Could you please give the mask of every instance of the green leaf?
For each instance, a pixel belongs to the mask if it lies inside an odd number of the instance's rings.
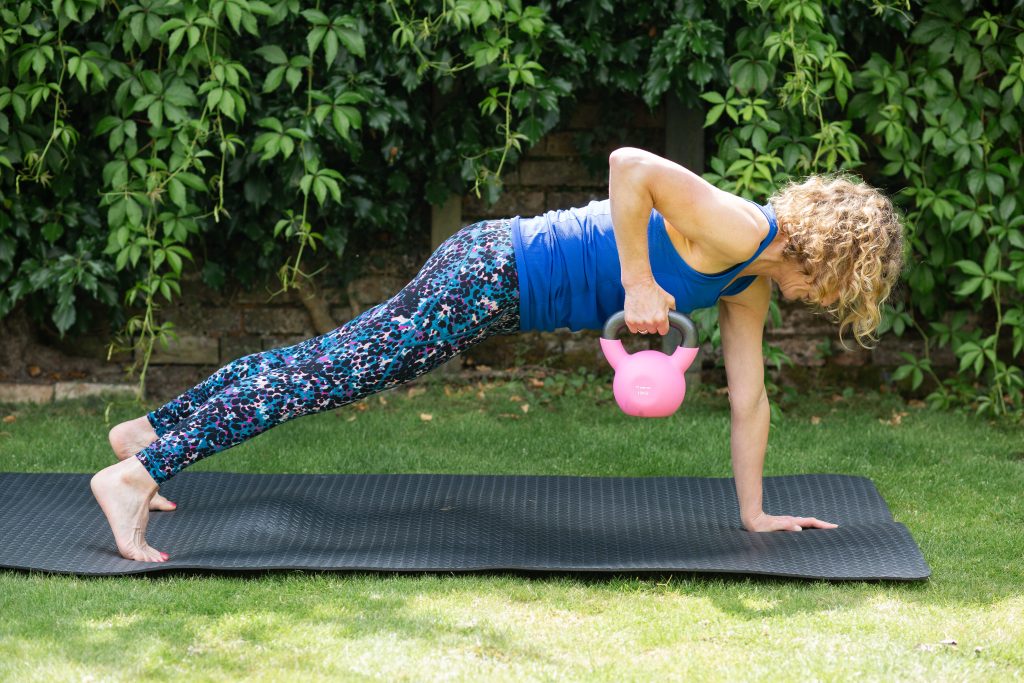
[[[142,209],[134,198],[130,196],[125,199],[125,205],[126,217],[131,225],[138,226],[142,224],[143,216]]]
[[[166,253],[168,262],[171,267],[176,274],[180,275],[182,268],[182,260],[180,256],[173,251],[168,250]]]
[[[339,45],[338,37],[334,31],[330,31],[325,34],[324,40],[325,56],[327,65],[329,66],[333,64],[337,56]]]
[[[184,211],[187,207],[187,203],[186,190],[184,184],[177,178],[171,178],[168,184],[168,193],[172,202]]]
[[[280,149],[285,159],[289,158],[294,151],[295,143],[291,138],[283,136],[279,138]]]
[[[172,33],[168,42],[168,56],[173,55],[176,50],[180,45],[186,34],[186,28],[181,28],[176,30]]]
[[[177,81],[166,88],[164,95],[165,102],[181,107],[197,106],[198,100],[192,89],[180,81]]]
[[[751,139],[751,143],[754,149],[760,152],[762,152],[766,150],[768,138],[766,131],[762,128],[755,128]]]
[[[234,120],[235,118],[235,101],[230,91],[225,90],[220,100],[219,105],[220,110],[224,113],[224,115]]]
[[[283,133],[283,128],[281,122],[275,117],[268,117],[259,120],[257,124],[263,127],[271,129],[279,133]]]
[[[897,368],[893,373],[893,380],[900,381],[908,377],[915,368],[913,365],[902,365]]]
[[[307,44],[310,56],[313,56],[324,37],[327,33],[327,28],[322,26],[312,29],[307,35]]]
[[[19,60],[17,70],[19,80],[24,80],[28,72],[32,67],[32,62],[34,55],[34,51],[30,49],[25,52]]]
[[[984,261],[984,270],[986,273],[990,273],[996,269],[1000,255],[1000,249],[998,243],[992,242],[987,249]]]
[[[985,172],[980,169],[973,169],[967,172],[967,182],[968,188],[972,195],[977,196],[981,190],[985,182]]]
[[[972,261],[966,260],[958,260],[953,265],[961,269],[965,274],[973,276],[983,276],[985,271],[981,267],[980,265]]]
[[[276,45],[264,45],[253,51],[261,56],[268,62],[275,65],[283,65],[288,63],[287,57],[282,48]]]
[[[302,72],[297,68],[288,68],[286,74],[286,79],[291,87],[291,91],[294,92],[300,83],[302,78]]]
[[[163,123],[163,101],[156,101],[148,107],[147,115],[151,123],[158,128],[162,127]]]
[[[126,228],[123,226],[126,212],[126,201],[122,198],[113,202],[108,210],[108,215],[107,217],[110,228]]]
[[[322,207],[326,199],[327,192],[327,188],[322,178],[316,178],[313,184],[313,190],[319,205]]]
[[[43,225],[41,232],[44,238],[49,242],[53,243],[63,235],[64,231],[64,227],[62,224],[55,222],[50,222]]]
[[[1014,214],[1017,206],[1017,198],[1012,194],[1006,194],[1000,202],[998,212],[1001,218],[1005,221],[1009,221]]]
[[[188,188],[202,192],[205,192],[207,188],[205,182],[199,177],[194,174],[187,172],[180,172],[174,177],[177,179]]]
[[[262,89],[265,93],[274,91],[279,87],[281,83],[287,68],[286,66],[279,66],[271,70],[268,74],[266,78]]]
[[[24,122],[27,114],[25,100],[20,95],[14,94],[11,98],[11,105],[19,121]]]
[[[312,24],[317,25],[326,25],[330,23],[330,21],[324,13],[318,10],[313,9],[301,11],[301,15],[305,18]]]
[[[963,284],[955,293],[958,297],[965,297],[974,293],[986,280],[981,277],[975,277],[967,280]]]
[[[999,197],[1003,196],[1004,186],[1004,182],[1002,177],[995,173],[988,173],[985,177],[985,181],[988,188],[992,195]]]
[[[334,178],[324,178],[323,181],[328,187],[335,202],[341,204],[341,192],[339,184]]]
[[[230,90],[229,94],[234,103],[234,108],[238,118],[234,117],[236,121],[244,118],[246,111],[246,106],[245,101],[241,94],[236,90]]]
[[[338,135],[344,139],[349,139],[349,132],[350,128],[348,118],[340,110],[340,108],[336,108],[332,114],[332,123],[334,128]]]
[[[95,136],[105,134],[122,123],[122,119],[114,116],[104,116],[97,124],[94,129],[93,134]]]
[[[488,21],[491,16],[490,8],[487,2],[483,0],[473,0],[474,2],[471,12],[471,19],[474,27],[479,27]]]
[[[322,125],[324,121],[328,115],[331,111],[332,107],[326,103],[315,108],[314,113],[314,118],[318,125]]]
[[[55,308],[52,315],[52,319],[61,335],[62,335],[72,327],[76,320],[76,311],[74,307],[75,295],[69,291],[66,295],[62,291],[62,295],[58,297],[58,304]]]
[[[969,164],[971,159],[971,150],[967,147],[958,147],[954,153],[954,170],[960,170]]]
[[[232,27],[238,35],[241,33],[240,26],[242,15],[242,11],[241,7],[230,0],[228,0],[225,9],[226,14]]]
[[[366,54],[364,40],[360,33],[354,29],[344,28],[334,30],[341,42],[350,53],[361,58],[365,58]]]
[[[156,35],[160,36],[164,36],[173,31],[188,26],[187,22],[180,18],[174,18],[164,21],[163,23],[159,28]]]

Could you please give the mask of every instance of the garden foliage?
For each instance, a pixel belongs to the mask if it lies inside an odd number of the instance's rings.
[[[1017,180],[1024,162],[1020,114],[1024,85],[1024,9],[1017,3],[779,0],[672,1],[364,0],[336,3],[289,0],[26,0],[3,3],[0,20],[0,318],[20,303],[60,334],[84,323],[92,299],[110,309],[124,344],[137,347],[143,368],[154,343],[171,332],[159,315],[159,303],[176,298],[183,270],[196,267],[213,288],[229,279],[251,286],[274,273],[281,289],[306,286],[311,276],[337,283],[349,271],[348,243],[399,242],[426,232],[428,205],[471,190],[496,199],[504,172],[567,112],[580,91],[596,92],[608,104],[606,122],[579,141],[583,150],[614,137],[622,98],[640,96],[653,108],[670,96],[705,109],[712,139],[708,179],[736,193],[761,199],[791,176],[847,168],[894,194],[906,214],[909,232],[908,271],[885,324],[896,335],[922,335],[929,349],[897,372],[915,385],[931,381],[935,399],[999,413],[1023,409],[1021,355],[1024,345],[1024,191]],[[956,352],[964,380],[941,380],[930,355],[942,346]]]

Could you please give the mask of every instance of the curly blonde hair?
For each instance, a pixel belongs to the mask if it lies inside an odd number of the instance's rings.
[[[904,266],[903,218],[886,195],[853,174],[841,173],[812,176],[801,182],[792,181],[769,198],[778,220],[780,231],[787,240],[783,254],[800,264],[811,280],[812,300],[818,302],[840,325],[839,337],[844,346],[843,332],[850,327],[858,344],[869,349],[881,320],[881,306],[890,294]],[[820,303],[836,296],[835,302],[827,306]]]

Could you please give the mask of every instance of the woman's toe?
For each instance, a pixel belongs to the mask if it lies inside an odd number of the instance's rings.
[[[156,493],[150,503],[150,510],[159,511],[174,511],[177,507],[176,503],[170,501],[161,495]]]

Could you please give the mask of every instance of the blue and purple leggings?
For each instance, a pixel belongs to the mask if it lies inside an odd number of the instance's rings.
[[[203,382],[147,415],[159,438],[136,456],[159,484],[200,459],[240,443],[290,419],[337,408],[411,380],[448,361],[457,354],[492,335],[517,333],[520,325],[518,281],[509,220],[482,222],[465,227],[446,241],[432,254],[416,277],[395,296],[332,331],[291,346],[248,355],[225,365]]]

